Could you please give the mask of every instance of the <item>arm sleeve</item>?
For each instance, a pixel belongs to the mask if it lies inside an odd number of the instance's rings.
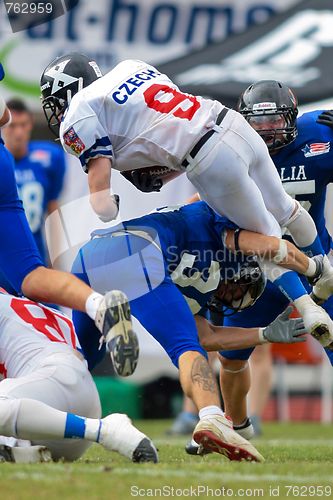
[[[83,103],[78,119],[75,119],[75,115],[65,119],[61,127],[60,138],[65,151],[79,158],[83,170],[87,173],[89,160],[93,158],[106,157],[111,160],[113,155],[112,145],[107,133],[96,115],[87,103]]]
[[[9,282],[17,293],[21,293],[22,282],[27,275],[36,268],[43,265],[41,258],[34,239],[28,224],[22,204],[18,197],[14,173],[14,167],[12,158],[8,151],[2,146],[0,146],[1,179],[0,198],[0,268]]]

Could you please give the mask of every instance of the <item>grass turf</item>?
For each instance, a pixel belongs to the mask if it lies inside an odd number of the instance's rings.
[[[171,423],[167,421],[142,421],[135,424],[153,438],[159,450],[160,464],[134,464],[114,453],[109,453],[95,444],[79,462],[71,464],[60,463],[24,465],[4,463],[0,465],[1,496],[3,500],[10,499],[83,499],[98,499],[125,500],[135,498],[183,498],[187,497],[212,498],[250,498],[279,499],[300,497],[313,498],[333,498],[332,468],[333,464],[333,427],[328,425],[312,424],[265,424],[263,437],[253,442],[266,459],[264,464],[230,462],[221,455],[213,454],[201,458],[186,455],[183,449],[186,439],[169,437],[164,433]]]

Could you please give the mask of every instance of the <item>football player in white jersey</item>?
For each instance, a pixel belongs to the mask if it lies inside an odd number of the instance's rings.
[[[264,142],[240,114],[225,107],[220,102],[183,93],[169,78],[147,63],[135,60],[125,60],[103,76],[95,62],[82,54],[70,53],[56,59],[49,64],[41,76],[42,105],[50,127],[60,139],[65,150],[79,159],[83,168],[88,174],[88,180],[91,194],[103,192],[101,196],[92,196],[91,201],[96,212],[103,220],[110,221],[117,216],[117,201],[110,194],[111,168],[121,171],[132,171],[152,166],[178,173],[185,172],[206,202],[220,214],[226,216],[240,227],[269,235],[281,236],[280,226],[287,226],[299,247],[312,247],[313,253],[320,253],[314,223],[305,210],[285,192]],[[152,183],[151,190],[160,189],[161,183]],[[291,93],[290,98],[296,110],[296,100]]]
[[[157,462],[158,458],[156,450],[152,442],[132,425],[129,418],[122,414],[113,414],[101,419],[101,408],[97,389],[88,370],[86,362],[80,352],[81,348],[71,320],[60,312],[24,298],[18,298],[1,291],[0,296],[0,371],[5,378],[0,383],[0,434],[29,441],[17,446],[16,439],[7,440],[13,446],[1,445],[0,450],[0,460],[17,461],[43,461],[51,458],[55,460],[62,458],[69,461],[78,459],[92,443],[97,442],[107,449],[116,451],[136,462],[146,461]],[[7,442],[2,437],[0,442]]]
[[[281,237],[281,226],[287,227],[298,247],[311,255],[324,254],[313,220],[300,204],[286,193],[263,140],[239,113],[224,107],[220,102],[184,93],[166,76],[147,63],[135,60],[124,60],[103,76],[96,62],[79,53],[70,53],[54,60],[46,68],[41,77],[42,106],[50,128],[60,139],[65,150],[79,159],[84,170],[88,175],[91,204],[98,216],[106,222],[117,217],[119,200],[117,196],[110,194],[111,169],[127,172],[127,177],[132,177],[133,183],[147,191],[161,189],[165,175],[173,177],[185,172],[204,200],[218,213],[226,216],[240,227],[268,235]],[[327,283],[328,295],[333,292],[333,269],[329,266],[326,272],[330,277]],[[333,336],[333,325],[318,317],[318,323]],[[149,177],[153,166],[161,172],[161,178]],[[290,92],[290,102],[297,113],[296,97]]]

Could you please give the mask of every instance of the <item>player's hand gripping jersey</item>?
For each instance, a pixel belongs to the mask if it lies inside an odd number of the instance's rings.
[[[59,312],[24,298],[18,298],[8,294],[0,292],[0,302],[1,306],[0,319],[0,371],[3,376],[11,378],[22,376],[27,372],[31,371],[32,365],[37,366],[39,361],[45,357],[52,341],[51,352],[62,352],[70,348],[80,350],[80,345],[71,320]]]
[[[85,171],[90,158],[106,157],[112,160],[112,167],[120,171],[133,170],[153,165],[164,166],[178,170],[183,159],[202,135],[214,126],[217,117],[223,106],[218,102],[182,93],[174,83],[165,75],[160,73],[153,67],[141,61],[127,60],[120,63],[111,71],[74,95],[66,112],[60,128],[60,139],[66,151],[78,157]]]

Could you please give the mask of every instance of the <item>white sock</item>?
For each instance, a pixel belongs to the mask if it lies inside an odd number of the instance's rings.
[[[90,441],[97,442],[99,441],[100,434],[102,425],[103,425],[101,420],[99,419],[86,418],[85,421],[85,429],[84,438]]]
[[[203,408],[199,411],[199,416],[200,420],[211,416],[213,415],[217,415],[222,416],[224,415],[223,411],[218,406],[212,405],[211,406],[207,406]]]
[[[91,319],[95,320],[98,308],[103,297],[102,295],[96,292],[93,292],[88,298],[85,305],[86,311],[86,312],[89,316]]]

